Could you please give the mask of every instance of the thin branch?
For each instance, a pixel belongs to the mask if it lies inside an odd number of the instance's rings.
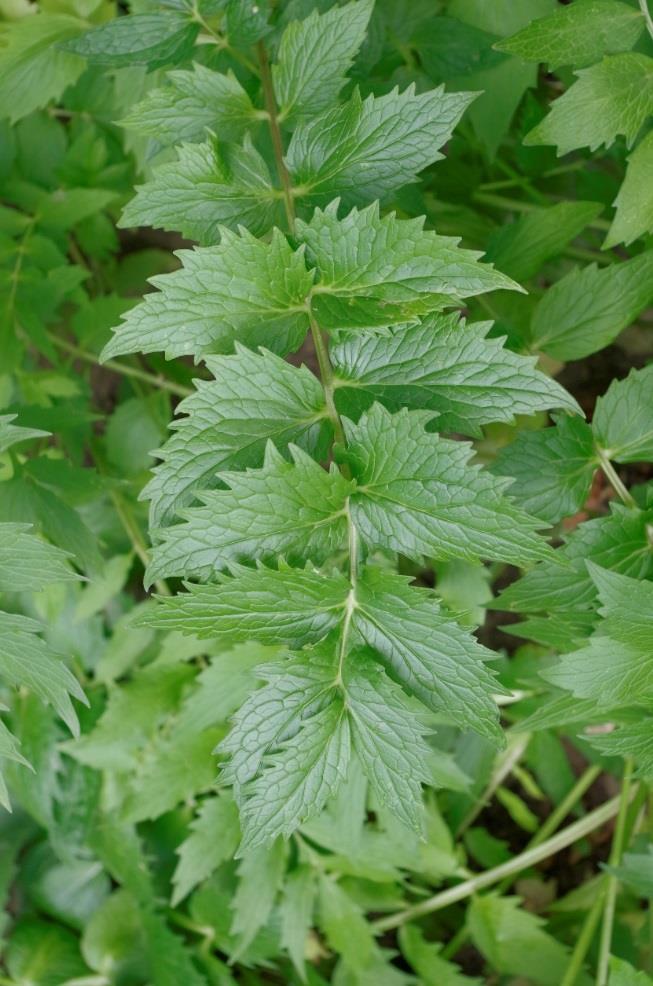
[[[441,892],[426,900],[374,922],[373,926],[377,934],[396,928],[416,918],[438,911],[470,896],[480,890],[493,885],[508,877],[518,873],[556,854],[602,826],[616,816],[621,811],[622,797],[618,796],[607,802],[583,818],[573,823],[540,845],[526,850],[507,862]],[[634,791],[628,794],[628,804],[634,795]]]
[[[608,986],[609,968],[616,903],[619,879],[611,872],[608,877],[604,904],[603,919],[597,971],[596,986]],[[627,811],[631,796],[631,789],[634,766],[632,758],[628,758],[625,763],[624,773],[619,801],[619,811],[609,859],[609,865],[614,868],[620,864],[626,841],[626,829]]]
[[[261,40],[257,46],[259,60],[261,71],[261,78],[270,131],[272,139],[276,165],[279,178],[282,186],[285,209],[290,233],[294,231],[296,217],[290,176],[285,163],[282,137],[279,125],[277,108],[274,93],[273,83],[265,44]]]
[[[606,451],[599,447],[596,449],[602,471],[624,504],[625,505],[632,508],[637,506],[636,502],[631,494],[619,476],[611,462]]]

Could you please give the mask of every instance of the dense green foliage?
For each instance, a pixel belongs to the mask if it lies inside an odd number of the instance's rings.
[[[498,984],[648,986],[653,985],[653,336],[653,20],[644,0],[193,0],[135,0],[127,11],[102,0],[0,0],[0,802],[1,984],[27,986],[198,986],[302,982],[357,986]]]

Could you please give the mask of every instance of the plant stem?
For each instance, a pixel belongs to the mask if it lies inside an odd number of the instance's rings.
[[[595,900],[590,910],[587,914],[573,951],[563,979],[560,986],[574,986],[581,971],[586,956],[598,926],[604,903],[607,879],[604,874],[600,879],[600,887]]]
[[[486,788],[469,812],[463,819],[456,830],[455,836],[458,840],[488,804],[497,789],[520,761],[525,752],[531,737],[530,733],[520,734],[515,733],[510,737],[507,748],[503,751],[494,769]]]
[[[265,45],[261,40],[257,46],[258,56],[261,69],[261,78],[270,131],[272,139],[276,165],[283,191],[284,203],[289,229],[292,234],[296,218],[290,177],[285,163],[282,138],[279,126],[277,110],[270,67]]]
[[[522,200],[506,197],[482,191],[477,191],[473,193],[473,198],[480,203],[497,208],[505,210],[511,210],[516,212],[529,213],[534,211],[538,211],[541,207],[533,203],[525,202]],[[608,231],[610,224],[607,220],[597,219],[587,224],[586,228],[602,232]]]
[[[191,388],[169,381],[165,378],[138,368],[111,360],[101,363],[99,357],[86,351],[51,332],[47,332],[48,339],[58,348],[79,359],[90,364],[102,367],[113,372],[147,383],[154,387],[167,391],[181,397],[188,396],[194,392]]]
[[[584,160],[578,160],[566,165],[562,165],[542,173],[539,178],[543,180],[586,168],[588,162]],[[522,184],[526,176],[514,175],[516,177],[483,183],[477,187],[484,192],[517,186]]]
[[[593,811],[583,818],[576,821],[540,845],[526,850],[516,857],[494,868],[439,893],[424,901],[376,921],[373,926],[377,932],[383,932],[400,926],[411,920],[444,908],[502,880],[506,877],[516,874],[556,854],[603,825],[620,812],[622,801],[628,803],[632,794],[621,794]]]
[[[652,17],[649,9],[647,0],[639,0],[640,8],[644,16],[645,21],[647,29],[653,39],[653,17]]]
[[[612,937],[619,880],[614,874],[610,873],[608,877],[604,905],[602,930],[597,971],[596,986],[607,986],[608,982]],[[609,866],[614,867],[619,866],[625,845],[627,811],[631,796],[632,777],[634,765],[632,758],[626,758],[621,793],[619,800],[619,808],[609,860]]]
[[[613,466],[606,451],[597,446],[596,449],[602,471],[622,501],[625,505],[632,508],[637,506],[636,502],[626,487]]]

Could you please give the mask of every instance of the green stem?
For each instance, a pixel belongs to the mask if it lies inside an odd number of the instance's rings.
[[[521,200],[502,196],[482,191],[477,191],[473,193],[473,198],[480,203],[493,207],[507,211],[512,211],[524,213],[528,213],[540,210],[541,206]],[[610,223],[605,220],[597,219],[587,224],[586,228],[593,229],[597,231],[604,232],[610,228]]]
[[[632,508],[637,506],[636,502],[626,487],[613,466],[606,451],[597,446],[596,449],[602,471],[624,504],[625,505]]]
[[[517,175],[511,178],[483,183],[477,187],[484,192],[523,185],[524,176]],[[541,174],[539,178],[543,180],[586,168],[588,162],[585,160],[578,160],[566,165],[562,165],[556,168],[551,169]]]
[[[524,755],[531,737],[529,733],[519,734],[515,733],[509,740],[507,748],[500,755],[487,786],[468,814],[463,818],[456,831],[455,835],[458,840],[488,804],[498,788],[509,775]]]
[[[617,895],[619,881],[617,877],[611,873],[608,877],[604,904],[602,928],[596,982],[596,986],[607,986],[609,974],[609,965]],[[609,865],[614,868],[620,864],[625,845],[626,827],[627,814],[631,796],[632,779],[634,766],[632,758],[628,758],[625,763],[621,794],[619,800],[619,808],[609,860]]]
[[[640,8],[644,16],[645,21],[647,29],[653,39],[653,17],[652,17],[649,9],[647,0],[639,0]]]
[[[95,365],[127,377],[147,383],[153,387],[167,391],[181,397],[186,397],[194,392],[191,388],[169,381],[163,377],[129,365],[110,360],[102,363],[97,355],[86,351],[51,332],[47,332],[47,337],[55,346],[74,357],[90,364]]]
[[[280,129],[272,79],[266,47],[261,40],[257,46],[264,97],[278,174],[282,186],[285,210],[290,233],[294,231],[296,216],[295,212],[291,181],[284,159],[283,143]]]
[[[560,986],[574,986],[582,970],[582,967],[599,923],[604,903],[607,878],[603,875],[599,881],[600,885],[594,902],[584,921],[581,931],[578,937],[563,979]]]
[[[424,901],[376,921],[373,926],[377,932],[383,932],[400,926],[411,920],[447,907],[470,896],[478,891],[531,867],[556,854],[602,826],[618,814],[624,799],[623,795],[612,799],[584,817],[576,821],[540,845],[526,850],[516,857],[494,868],[439,893]]]

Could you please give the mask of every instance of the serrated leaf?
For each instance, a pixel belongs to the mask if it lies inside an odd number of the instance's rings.
[[[196,886],[208,877],[223,862],[232,858],[237,848],[240,836],[236,806],[229,798],[216,796],[207,799],[203,802],[196,817],[190,825],[191,833],[181,844],[177,850],[179,858],[172,880],[174,888],[171,903],[174,908]]]
[[[565,544],[558,550],[567,564],[559,567],[548,561],[536,566],[518,581],[509,586],[489,607],[531,613],[551,611],[572,613],[591,612],[597,602],[597,594],[586,565],[587,558],[593,560],[596,564],[635,578],[649,578],[653,572],[653,557],[647,535],[647,526],[650,522],[650,515],[613,504],[610,515],[586,521],[567,537]]]
[[[47,543],[30,533],[31,525],[16,523],[0,523],[0,591],[15,592],[38,590],[53,582],[77,580],[77,576],[71,569],[68,562],[69,554]]]
[[[625,176],[614,203],[616,210],[614,218],[605,240],[604,249],[610,248],[622,243],[628,245],[634,240],[653,231],[653,132],[646,135],[629,157]]]
[[[580,359],[609,345],[639,314],[653,300],[653,249],[627,261],[600,268],[593,264],[572,270],[547,290],[534,311],[530,332],[532,345],[543,350],[555,359],[566,360]]]
[[[541,919],[520,907],[521,901],[517,897],[502,898],[493,893],[473,898],[468,917],[471,936],[475,945],[498,972],[516,976],[524,975],[543,986],[558,986],[569,962],[569,951],[543,929]]]
[[[196,490],[215,487],[220,470],[261,466],[267,441],[272,440],[282,450],[289,441],[314,454],[319,449],[324,428],[324,394],[318,379],[304,367],[295,367],[266,351],[257,355],[237,344],[235,355],[207,358],[206,365],[216,379],[209,381],[196,381],[197,392],[178,404],[177,411],[184,415],[173,423],[174,434],[156,455],[162,460],[141,496],[150,500],[150,525],[156,527],[170,523],[181,508],[194,501]]]
[[[292,119],[316,114],[328,108],[336,99],[346,80],[346,75],[365,36],[368,23],[375,0],[358,0],[358,2],[333,7],[322,14],[315,10],[303,20],[291,22],[284,31],[280,42],[275,66],[271,70],[281,119]]]
[[[509,493],[524,510],[552,525],[580,510],[586,502],[597,465],[597,460],[591,428],[580,417],[560,416],[553,427],[534,432],[526,431],[519,433],[514,441],[500,450],[491,467],[492,473],[513,478]]]
[[[550,113],[525,137],[524,144],[556,144],[560,156],[574,149],[588,146],[593,152],[602,145],[610,147],[618,135],[624,136],[628,144],[632,144],[645,120],[653,111],[653,59],[642,54],[630,52],[605,57],[600,63],[577,72],[578,80],[554,103]]]
[[[8,760],[26,767],[30,767],[29,761],[20,753],[20,742],[9,730],[0,718],[0,805],[10,812],[11,807],[8,790],[2,772],[2,760]],[[0,623],[2,618],[0,614]]]
[[[206,129],[214,131],[222,142],[237,140],[242,136],[247,127],[261,117],[261,112],[255,109],[249,96],[232,72],[222,74],[196,62],[191,69],[167,72],[166,85],[149,91],[144,99],[131,108],[121,125],[140,134],[154,138],[164,145],[206,140]]]
[[[296,647],[317,642],[342,621],[349,584],[343,575],[324,576],[312,571],[285,568],[279,571],[262,568],[253,571],[245,568],[234,569],[234,577],[221,577],[219,584],[189,585],[187,594],[161,599],[159,607],[146,614],[141,624],[179,630],[203,638],[224,636],[231,640],[257,640],[265,644],[283,644]]]
[[[526,61],[546,62],[552,71],[568,64],[580,69],[600,60],[603,55],[629,51],[637,41],[644,28],[642,12],[616,0],[586,0],[566,7],[559,8],[551,15],[535,20],[516,34],[495,44],[498,50],[510,53]]]
[[[624,854],[620,865],[605,867],[623,883],[642,897],[653,899],[653,848],[650,841],[646,847],[647,852],[628,852]]]
[[[37,622],[24,616],[2,612],[0,616],[0,672],[4,680],[18,688],[26,687],[47,704],[51,704],[75,736],[79,734],[79,726],[77,716],[71,701],[71,696],[86,704],[87,700],[77,680],[58,655],[54,653],[38,634],[42,628]]]
[[[605,394],[597,400],[592,426],[596,441],[607,457],[621,463],[653,461],[653,364],[641,370],[633,369],[625,379],[613,381]]]
[[[18,983],[28,983],[32,986],[59,986],[69,980],[85,976],[89,971],[81,957],[76,937],[67,929],[52,923],[32,918],[22,918],[12,930],[11,939],[5,950],[3,958],[9,975]]]
[[[638,971],[626,961],[613,955],[610,958],[610,986],[652,986],[653,981],[644,971]]]
[[[350,969],[363,971],[369,968],[377,953],[377,949],[372,930],[358,905],[337,882],[322,875],[320,880],[318,922],[320,928],[323,932],[329,945],[343,960]]]
[[[285,158],[295,186],[311,204],[323,205],[340,195],[345,206],[364,205],[376,198],[381,198],[403,185],[415,181],[418,172],[443,156],[438,151],[448,139],[474,95],[467,93],[445,93],[442,87],[419,95],[410,87],[402,93],[396,89],[382,97],[368,96],[364,101],[356,90],[349,102],[303,124],[295,130]]]
[[[14,123],[33,112],[60,98],[68,87],[76,82],[85,68],[83,60],[75,55],[60,50],[58,44],[84,31],[85,23],[79,19],[58,13],[38,12],[37,16],[23,17],[12,23],[5,36],[6,42],[0,52],[0,116],[9,118],[10,122]]]
[[[331,348],[331,356],[337,383],[335,398],[338,411],[354,418],[375,399],[394,412],[405,406],[437,412],[437,428],[442,432],[460,432],[473,436],[481,435],[480,426],[492,422],[512,422],[516,414],[526,414],[553,407],[577,410],[576,402],[555,382],[536,369],[535,360],[518,355],[503,347],[502,340],[487,337],[492,323],[465,323],[457,314],[431,315],[415,325],[399,327],[388,335],[350,334]]]
[[[230,489],[201,493],[204,506],[186,510],[187,521],[162,531],[162,542],[155,547],[147,578],[153,580],[176,574],[206,578],[235,562],[246,560],[262,560],[281,554],[293,559],[321,561],[340,548],[346,539],[345,501],[353,485],[333,467],[327,472],[297,448],[291,447],[293,462],[285,461],[273,446],[269,444],[263,469],[226,473],[221,476]]]
[[[557,203],[528,213],[511,224],[502,226],[492,234],[489,240],[485,258],[504,273],[517,281],[525,281],[537,274],[546,261],[558,254],[583,231],[585,227],[602,212],[602,204],[593,202],[574,201]]]
[[[502,494],[507,484],[469,463],[471,452],[469,444],[447,440],[424,429],[431,417],[431,413],[403,410],[394,416],[376,403],[356,425],[348,425],[346,458],[359,485],[349,500],[352,518],[364,541],[371,546],[397,551],[417,559],[427,556],[443,560],[454,558],[475,560],[480,557],[526,563],[549,557],[550,547],[534,532],[540,523],[528,516]]]
[[[332,689],[331,700],[316,711],[311,710],[294,728],[292,735],[283,738],[279,744],[263,757],[261,773],[247,785],[240,798],[241,823],[243,830],[242,852],[261,845],[281,835],[287,838],[300,824],[319,812],[333,795],[346,776],[350,754],[350,718],[347,714],[342,697]]]
[[[246,47],[253,44],[262,38],[271,30],[268,21],[272,9],[270,0],[259,0],[254,4],[243,3],[242,0],[227,0],[226,6],[227,22],[227,33],[231,44],[239,47]]]
[[[498,289],[520,289],[515,283],[489,266],[478,263],[480,253],[461,249],[456,239],[423,230],[424,219],[398,220],[393,213],[381,218],[379,204],[375,203],[362,210],[354,209],[341,220],[337,215],[339,203],[335,201],[323,211],[316,209],[309,223],[297,222],[298,239],[306,245],[308,265],[317,267],[319,278],[312,291],[312,310],[320,326],[327,329],[370,328],[403,322],[433,310],[458,304],[467,297]]]
[[[256,239],[244,229],[238,235],[223,228],[220,244],[209,248],[178,252],[184,269],[150,279],[151,283],[161,291],[146,296],[142,303],[127,313],[123,324],[101,354],[105,360],[125,353],[162,350],[169,357],[230,351],[238,340],[251,348],[260,345],[282,354],[298,348],[308,329],[305,299],[311,287],[313,277],[306,269],[302,252],[293,252],[284,236],[275,229],[270,244]]]
[[[364,571],[356,587],[356,605],[352,620],[353,627],[363,640],[379,654],[389,674],[401,683],[405,689],[434,711],[443,714],[465,730],[470,728],[496,742],[498,733],[498,712],[492,693],[498,690],[494,677],[485,664],[493,655],[478,643],[472,635],[458,626],[452,618],[441,613],[437,602],[428,591],[410,586],[408,578],[368,567]]]
[[[405,957],[419,977],[419,981],[425,986],[479,986],[480,980],[464,976],[459,968],[446,961],[440,954],[442,947],[439,943],[425,941],[421,931],[416,925],[406,924],[399,929],[399,939],[402,952]]]
[[[187,11],[173,10],[163,10],[124,16],[119,16],[63,44],[65,50],[81,56],[94,64],[116,67],[131,65],[146,65],[151,69],[182,61],[190,55],[200,27],[199,22],[192,19]]]
[[[590,575],[597,588],[601,606],[599,610],[603,618],[594,634],[583,648],[562,656],[558,664],[543,675],[556,686],[570,691],[579,698],[592,699],[604,706],[634,703],[653,697],[653,662],[649,643],[653,637],[653,583],[631,578],[588,562]]]
[[[212,137],[202,143],[183,143],[177,150],[177,160],[167,162],[155,169],[153,176],[146,184],[136,187],[136,193],[126,207],[119,222],[120,227],[147,225],[180,232],[184,236],[206,246],[216,243],[224,237],[223,226],[236,231],[242,225],[256,235],[266,232],[275,222],[279,213],[279,194],[273,186],[267,164],[247,136],[243,144],[220,144]]]
[[[17,414],[8,414],[4,415],[0,415],[0,454],[17,444],[37,438],[47,437],[52,433],[38,429],[21,427],[12,423],[16,418]]]
[[[637,721],[626,722],[618,724],[618,728],[610,730],[604,733],[594,734],[586,737],[593,747],[607,757],[633,758],[637,768],[638,776],[653,777],[653,719],[650,714],[641,713],[641,718]],[[612,715],[610,719],[610,723],[614,728],[616,716]]]
[[[407,827],[421,833],[424,826],[422,800],[422,785],[430,782],[428,763],[430,750],[423,736],[429,731],[420,721],[402,690],[389,679],[381,668],[369,657],[351,654],[345,662],[344,681],[347,714],[350,722],[352,745],[359,757],[374,793],[380,804],[385,805]]]

